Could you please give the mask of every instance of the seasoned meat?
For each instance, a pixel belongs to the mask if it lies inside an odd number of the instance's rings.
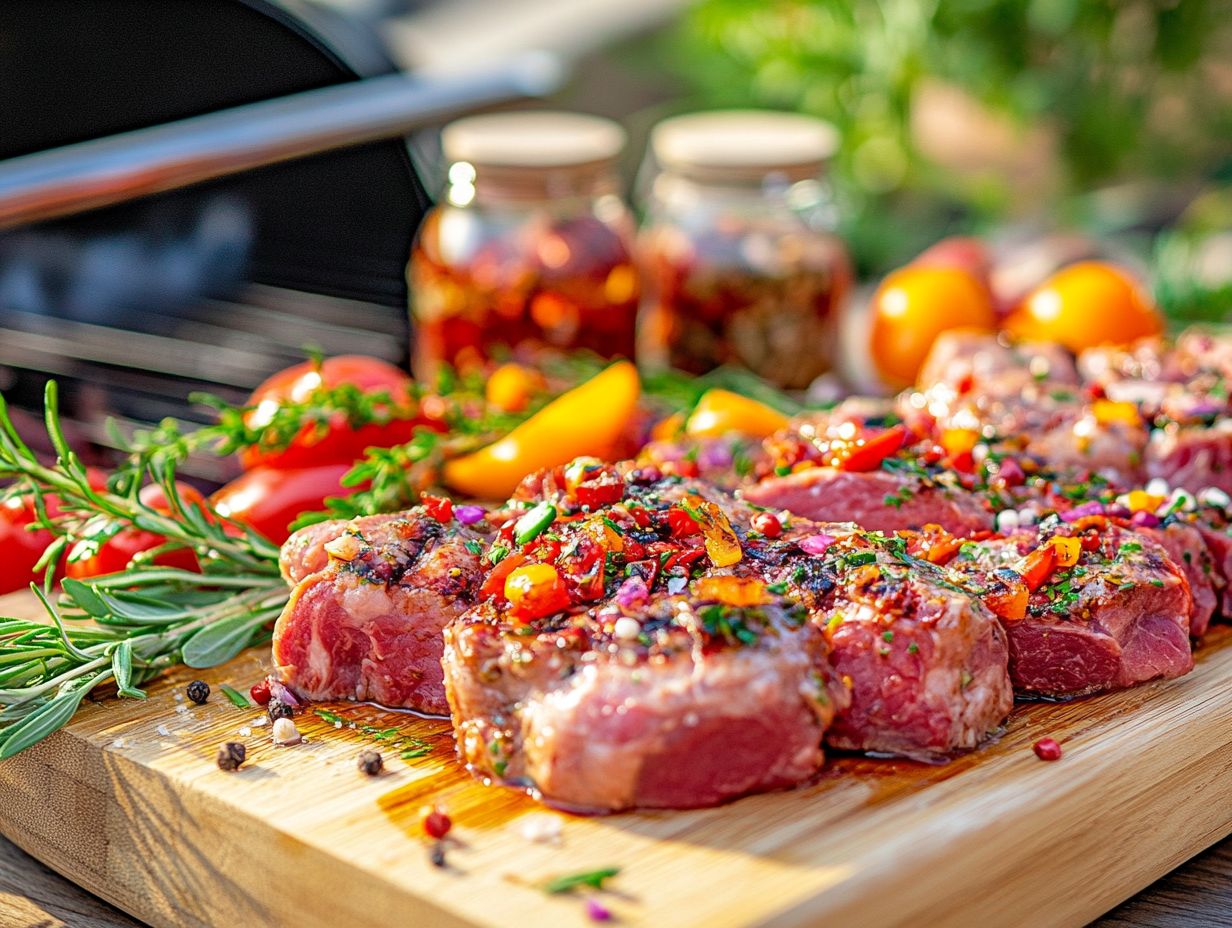
[[[1189,630],[1191,637],[1197,639],[1205,635],[1218,606],[1218,591],[1224,584],[1217,577],[1214,560],[1201,531],[1194,525],[1170,517],[1157,527],[1138,528],[1138,531],[1159,544],[1187,581],[1191,596],[1191,608],[1189,616]]]
[[[1054,697],[1077,696],[1185,674],[1194,666],[1189,641],[1191,599],[1188,583],[1160,545],[1143,535],[1102,519],[1097,526],[1063,523],[1053,517],[1034,530],[966,545],[949,567],[965,584],[991,602],[1011,602],[1020,595],[1025,601],[1025,610],[1005,609],[999,611],[1010,638],[1010,676],[1017,692]],[[1034,591],[1015,577],[1033,573],[1026,556],[1053,544],[1053,538],[1066,539],[1065,558],[1075,551],[1076,563],[1042,572]]]
[[[1079,379],[1072,355],[1059,345],[1050,343],[1025,343],[1011,344],[995,335],[974,330],[959,329],[942,333],[935,341],[916,381],[923,387],[945,385],[962,392],[969,390],[979,393],[994,391],[1001,395],[1014,394],[1030,383],[1047,382],[1060,385],[1078,385]]]
[[[329,553],[324,549],[327,543],[350,530],[370,535],[387,522],[405,518],[402,513],[367,516],[351,521],[336,519],[310,525],[293,533],[281,547],[279,562],[283,577],[293,586],[306,577],[325,568],[329,561]]]
[[[973,748],[1002,724],[1012,705],[1013,695],[1007,671],[1008,648],[1005,635],[995,617],[973,595],[946,580],[942,570],[909,554],[906,538],[864,533],[847,528],[795,525],[794,540],[749,547],[749,570],[774,580],[807,605],[814,622],[824,630],[831,646],[831,663],[851,692],[850,706],[838,714],[826,740],[833,747],[899,755],[924,760],[944,759],[957,750]],[[817,538],[835,540],[819,555]]]
[[[1222,417],[1213,425],[1170,425],[1153,433],[1145,451],[1146,470],[1148,477],[1161,478],[1174,487],[1181,487],[1196,493],[1211,486],[1232,495],[1232,417]]]
[[[814,775],[822,763],[821,737],[846,694],[831,681],[824,638],[799,607],[772,597],[755,606],[736,607],[696,596],[657,596],[625,608],[611,602],[585,612],[522,625],[490,603],[467,613],[447,629],[444,668],[459,754],[474,773],[534,792],[550,803],[576,811],[608,812],[634,808],[692,808],[714,805],[746,794],[796,785]]]
[[[948,485],[923,473],[882,469],[862,472],[845,471],[832,468],[817,467],[782,476],[772,476],[744,488],[740,494],[749,502],[770,508],[787,510],[798,516],[821,522],[853,522],[870,531],[890,531],[919,528],[930,523],[939,524],[957,534],[968,534],[992,528],[992,515],[976,496],[958,486]]]
[[[275,628],[273,654],[279,677],[295,692],[309,699],[353,699],[441,715],[447,711],[440,666],[443,627],[476,600],[484,572],[478,554],[481,535],[453,524],[447,527],[418,508],[394,517],[377,517],[306,529],[289,539],[283,567],[290,577],[299,579]],[[320,567],[322,552],[328,560]]]

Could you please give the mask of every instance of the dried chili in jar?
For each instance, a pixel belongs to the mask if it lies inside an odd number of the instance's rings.
[[[432,377],[443,363],[467,370],[490,357],[497,347],[588,348],[604,356],[633,356],[639,288],[633,253],[633,221],[620,195],[614,164],[626,138],[618,124],[592,115],[550,112],[516,112],[469,117],[448,125],[442,135],[443,152],[449,164],[446,196],[424,219],[408,267],[415,335],[414,364],[417,377]]]
[[[847,248],[833,231],[835,220],[822,169],[837,144],[834,129],[824,122],[796,114],[749,111],[724,111],[675,117],[657,125],[651,137],[652,157],[658,169],[649,187],[645,207],[646,220],[638,242],[645,289],[639,337],[640,358],[652,367],[673,367],[700,374],[724,363],[737,363],[786,388],[803,388],[830,368],[838,312],[853,280]]]

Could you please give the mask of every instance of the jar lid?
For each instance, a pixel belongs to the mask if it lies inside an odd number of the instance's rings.
[[[543,168],[579,166],[614,159],[624,147],[627,135],[619,124],[609,119],[586,114],[552,111],[520,111],[477,115],[454,121],[445,127],[442,134],[442,148],[447,159],[453,162],[465,161],[477,165],[517,168]]]
[[[668,119],[658,124],[652,131],[651,146],[656,159],[664,168],[719,178],[754,179],[775,172],[802,179],[816,174],[838,148],[839,132],[828,122],[801,114],[755,110],[724,110],[690,114]]]

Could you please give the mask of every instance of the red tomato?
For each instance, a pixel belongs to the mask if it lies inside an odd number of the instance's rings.
[[[5,554],[0,560],[0,594],[26,588],[35,579],[34,568],[46,547],[54,539],[48,530],[28,531],[27,527],[35,521],[35,510],[33,504],[26,500],[15,498],[0,504],[0,550]]]
[[[379,359],[358,355],[347,355],[325,359],[318,368],[314,362],[303,362],[274,375],[258,386],[247,403],[254,408],[245,421],[251,426],[267,424],[282,404],[304,402],[319,387],[331,388],[350,383],[367,393],[387,392],[395,401],[403,401],[413,380],[399,368]],[[435,426],[429,419],[408,408],[406,416],[382,425],[372,424],[353,429],[340,414],[322,434],[314,425],[306,425],[286,450],[273,451],[250,448],[240,453],[241,464],[247,470],[261,465],[284,468],[305,468],[330,463],[351,463],[363,457],[364,449],[371,447],[389,447],[410,441],[416,425]]]
[[[304,513],[324,509],[324,500],[329,497],[345,495],[356,489],[342,486],[341,479],[352,468],[350,463],[335,463],[286,470],[265,466],[256,467],[219,489],[211,498],[211,504],[218,513],[250,527],[279,545],[289,537],[288,525]]]
[[[166,540],[164,536],[138,529],[125,529],[110,539],[93,555],[82,559],[74,559],[75,548],[70,551],[66,567],[66,575],[79,580],[123,571],[138,553],[163,545]],[[178,549],[155,557],[155,563],[162,566],[194,571],[199,569],[195,554],[187,549]],[[162,487],[152,483],[140,490],[139,499],[143,504],[162,514],[171,513]],[[202,494],[193,487],[177,481],[176,487],[180,497],[187,506],[204,502]]]

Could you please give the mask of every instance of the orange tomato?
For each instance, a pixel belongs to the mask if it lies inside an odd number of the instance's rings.
[[[1004,328],[1014,336],[1027,340],[1055,341],[1075,352],[1103,344],[1127,343],[1141,337],[1160,334],[1163,330],[1163,322],[1151,296],[1131,274],[1121,267],[1104,262],[1084,261],[1063,268],[1030,293],[1006,321]]]
[[[990,292],[975,275],[958,267],[926,266],[905,266],[885,278],[874,296],[870,347],[873,360],[883,379],[892,386],[903,387],[912,383],[937,337],[944,331],[961,327],[992,332],[996,325],[996,316]]]

